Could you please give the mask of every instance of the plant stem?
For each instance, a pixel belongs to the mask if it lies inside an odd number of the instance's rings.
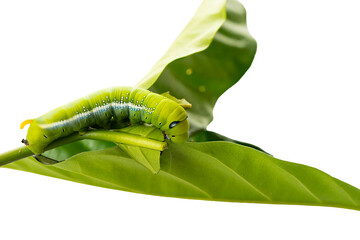
[[[16,149],[0,154],[0,166],[7,164],[12,162],[23,158],[28,157],[34,154],[34,153],[29,150],[26,146],[23,146]]]
[[[138,135],[127,133],[111,131],[99,130],[92,131],[80,133],[75,133],[71,135],[57,140],[48,145],[45,149],[45,151],[76,141],[86,139],[90,139],[107,141],[129,145],[137,146],[152,149],[162,151],[167,147],[167,143],[143,137]],[[34,155],[34,154],[27,146],[23,146],[16,149],[0,154],[0,166]]]
[[[137,135],[128,133],[121,132],[117,131],[118,132],[112,131],[99,130],[97,131],[90,131],[80,136],[86,139],[90,139],[101,140],[109,141],[117,143],[122,143],[124,144],[137,146],[152,149],[162,151],[166,148],[167,144],[167,143],[151,139]]]

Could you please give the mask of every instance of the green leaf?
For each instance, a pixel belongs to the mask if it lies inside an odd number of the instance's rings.
[[[129,157],[130,157],[142,165],[149,170],[154,174],[158,173],[160,169],[160,151],[138,147],[127,145],[122,144],[118,144],[118,147],[123,151],[129,155]]]
[[[55,165],[47,166],[29,158],[7,165],[10,168],[29,171],[41,174],[78,182],[115,189],[146,194],[183,198],[221,201],[282,204],[291,204],[325,206],[337,207],[360,210],[360,190],[345,183],[319,170],[299,164],[282,161],[254,149],[229,142],[205,142],[201,143],[171,144],[161,157],[161,169],[157,175],[153,174],[117,147],[110,148],[103,150],[81,153],[65,161]]]
[[[157,150],[154,150],[140,147],[121,144],[118,144],[119,148],[120,148],[125,152],[133,159],[140,163],[154,174],[158,173],[160,169],[160,156],[161,152]],[[164,141],[164,137],[161,131],[155,127],[139,125],[137,126],[130,126],[126,128],[117,130],[122,132],[126,132],[139,135],[145,137],[160,141]]]
[[[155,64],[151,70],[136,86],[141,88],[148,89],[155,83],[160,75],[168,64],[173,61],[206,49],[210,45],[213,40],[214,36],[220,27],[224,22],[226,18],[226,13],[225,8],[226,0],[204,0],[193,17],[174,42],[162,58]]]
[[[217,141],[224,141],[231,142],[252,148],[270,155],[270,154],[266,152],[262,149],[261,148],[249,143],[238,141],[219,134],[211,131],[204,130],[200,130],[200,131],[194,133],[189,139],[190,142],[198,142]]]
[[[225,2],[217,1],[216,11],[203,7],[209,5],[214,4],[213,1],[205,1],[199,11],[195,18],[204,17],[197,21],[195,26],[192,20],[187,27],[163,58],[154,67],[151,72],[139,86],[144,87],[148,87],[153,84],[150,90],[160,93],[168,91],[177,98],[184,98],[192,104],[192,108],[188,111],[191,133],[206,128],[213,118],[212,112],[217,99],[229,88],[237,82],[245,73],[252,63],[256,50],[256,43],[249,33],[246,26],[246,15],[245,10],[241,4],[235,0],[229,0]],[[185,57],[179,58],[180,54],[174,54],[177,59],[168,64],[164,70],[161,68],[164,66],[163,61],[168,61],[171,54],[175,51],[174,48],[178,48],[176,53],[183,51],[182,47],[189,47],[183,49],[192,49],[193,53]],[[208,34],[208,29],[214,30],[213,24],[220,23],[224,15],[227,15],[225,20],[215,34]],[[200,45],[196,44],[188,46],[182,45],[186,40],[191,43],[202,39],[201,43],[207,43]],[[160,77],[156,80],[157,74],[152,73],[162,71]],[[201,11],[208,11],[208,13],[200,14]],[[210,16],[208,15],[215,11],[216,14]],[[217,5],[221,2],[222,6]],[[219,11],[223,12],[221,15]]]

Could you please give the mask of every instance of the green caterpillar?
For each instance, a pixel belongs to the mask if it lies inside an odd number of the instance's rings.
[[[83,130],[91,127],[108,129],[114,126],[120,126],[125,123],[135,124],[144,123],[153,125],[163,131],[172,142],[177,143],[184,143],[188,138],[189,124],[187,120],[187,114],[183,107],[171,99],[144,89],[127,87],[116,87],[98,91],[49,112],[38,118],[24,121],[19,128],[23,129],[25,125],[30,124],[26,137],[23,141],[31,151],[37,154],[44,152],[45,147],[55,140]]]

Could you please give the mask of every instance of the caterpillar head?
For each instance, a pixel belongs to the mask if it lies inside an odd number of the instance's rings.
[[[160,128],[167,136],[172,142],[177,143],[182,143],[186,142],[189,136],[189,123],[187,119],[187,115],[185,110],[182,107],[178,106],[167,116],[166,123],[166,124]]]
[[[186,119],[182,121],[174,121],[169,124],[169,129],[165,131],[166,134],[171,141],[175,143],[182,143],[186,142],[189,137],[189,133],[188,135],[189,129],[189,124],[187,119]]]

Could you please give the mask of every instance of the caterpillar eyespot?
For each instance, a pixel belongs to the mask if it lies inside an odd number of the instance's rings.
[[[116,87],[98,91],[49,112],[37,118],[24,121],[21,125],[21,128],[30,123],[25,142],[32,152],[39,154],[43,152],[46,146],[55,140],[69,135],[75,132],[79,132],[87,128],[107,128],[112,124],[116,125],[120,123],[137,124],[141,123],[148,124],[155,126],[165,133],[170,140],[175,143],[184,143],[188,138],[189,125],[186,112],[183,107],[174,101],[166,97],[144,89],[127,87]]]
[[[176,121],[172,122],[169,126],[169,128],[172,128],[176,126],[179,122],[180,121]]]

